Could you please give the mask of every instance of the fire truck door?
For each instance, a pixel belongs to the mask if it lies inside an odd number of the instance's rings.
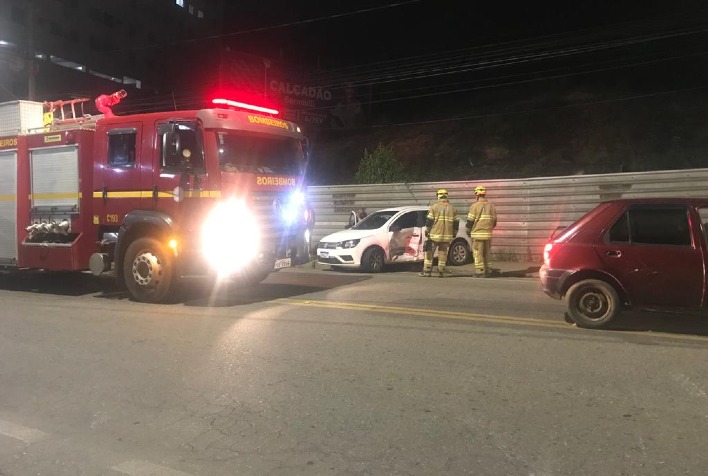
[[[158,125],[158,148],[154,151],[153,168],[153,179],[161,208],[167,210],[182,202],[186,198],[201,190],[204,184],[203,180],[205,171],[204,164],[203,144],[201,134],[195,122],[172,122]]]
[[[16,199],[17,189],[17,151],[13,150],[4,150],[0,152],[0,265],[4,265],[8,266],[17,264],[17,203]]]
[[[100,169],[100,175],[95,182],[94,199],[97,205],[95,209],[94,223],[103,225],[116,226],[122,222],[124,216],[130,211],[144,207],[152,192],[149,188],[145,189],[140,176],[141,168],[142,123],[124,123],[107,128],[105,138],[97,144],[97,152],[96,157],[103,157]]]

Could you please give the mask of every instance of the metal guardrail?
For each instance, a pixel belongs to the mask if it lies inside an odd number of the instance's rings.
[[[308,187],[308,197],[316,212],[316,223],[313,233],[313,243],[317,243],[323,236],[343,229],[348,222],[351,211],[361,207],[369,212],[388,207],[408,205],[427,205],[434,202],[436,189],[443,188],[448,190],[451,202],[458,210],[463,221],[474,199],[473,190],[480,183],[487,187],[489,200],[497,206],[498,224],[494,234],[492,253],[497,260],[541,262],[544,243],[558,226],[569,225],[603,201],[618,198],[663,197],[708,197],[708,169],[681,170],[530,178],[525,179],[353,185],[315,186]]]

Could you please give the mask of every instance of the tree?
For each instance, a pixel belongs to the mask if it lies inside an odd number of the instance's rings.
[[[396,155],[391,146],[385,146],[380,142],[375,150],[370,153],[366,148],[358,167],[355,177],[357,183],[364,184],[407,182],[409,177],[401,162],[397,159]]]

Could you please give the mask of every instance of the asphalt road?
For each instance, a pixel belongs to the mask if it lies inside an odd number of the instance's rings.
[[[524,475],[614,474],[665,475],[708,473],[705,443],[708,439],[708,319],[689,316],[627,315],[610,331],[581,330],[563,321],[563,304],[544,296],[534,278],[419,278],[409,270],[373,275],[296,269],[275,273],[264,283],[248,290],[206,290],[191,286],[178,304],[148,305],[132,302],[110,284],[85,275],[0,276],[0,475],[308,475],[312,474],[437,475],[441,474]]]

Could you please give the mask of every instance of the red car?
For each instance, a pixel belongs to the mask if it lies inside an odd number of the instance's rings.
[[[667,310],[706,310],[708,254],[705,227],[708,220],[708,198],[650,198],[646,199],[622,199],[603,202],[563,231],[554,233],[544,250],[544,263],[539,273],[543,289],[550,297],[567,300],[569,317],[581,327],[598,328],[607,326],[621,310],[629,308]]]

